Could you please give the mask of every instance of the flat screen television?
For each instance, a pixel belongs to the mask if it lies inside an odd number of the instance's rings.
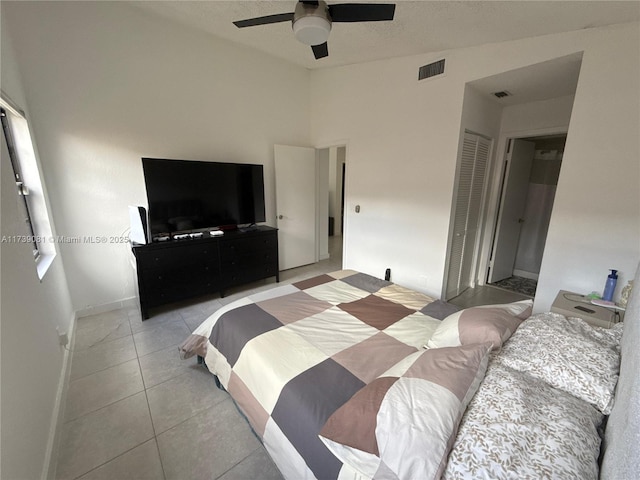
[[[248,225],[265,221],[264,179],[262,165],[167,159],[142,158],[143,169],[147,194],[151,235],[155,235],[186,231],[202,230],[216,227],[227,226]]]

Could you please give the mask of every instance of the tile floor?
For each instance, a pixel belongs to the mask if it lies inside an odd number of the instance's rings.
[[[463,308],[467,308],[480,305],[487,305],[508,303],[533,298],[528,296],[489,285],[479,286],[473,288],[469,288],[460,295],[448,301]]]
[[[195,359],[180,360],[177,348],[202,321],[221,306],[248,294],[275,286],[275,280],[270,279],[229,291],[225,299],[214,296],[176,304],[155,312],[151,318],[142,322],[138,308],[122,309],[78,319],[74,341],[69,385],[61,431],[56,474],[57,479],[107,480],[144,479],[219,479],[224,480],[265,479],[282,479],[281,475],[227,394],[216,387],[213,378]],[[281,272],[280,284],[289,283],[342,268],[342,237],[330,237],[331,258],[312,265]]]

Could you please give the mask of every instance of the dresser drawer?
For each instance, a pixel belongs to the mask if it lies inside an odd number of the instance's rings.
[[[273,250],[264,250],[262,251],[255,251],[249,254],[239,255],[240,254],[221,258],[221,268],[223,272],[225,272],[236,269],[241,269],[254,266],[255,265],[260,265],[276,262],[276,256]]]
[[[273,263],[241,269],[236,269],[224,272],[223,278],[224,286],[226,287],[230,287],[259,280],[265,278],[276,276],[278,272],[278,267],[276,263]]]
[[[220,273],[217,267],[203,265],[197,268],[187,266],[167,271],[159,268],[146,271],[141,278],[145,295],[150,305],[157,305],[194,296],[218,291],[221,285],[220,278]]]
[[[253,253],[259,251],[272,250],[277,247],[277,236],[274,234],[270,234],[266,235],[263,235],[239,239],[235,238],[231,241],[220,241],[220,257],[225,260]]]
[[[216,263],[218,258],[217,251],[217,245],[214,243],[207,244],[189,245],[184,244],[177,247],[173,247],[143,250],[136,252],[136,256],[140,265],[143,269],[156,268],[172,269],[178,267],[189,265],[206,264]]]
[[[142,274],[142,278],[145,290],[152,292],[155,289],[163,289],[167,286],[172,286],[190,285],[196,283],[203,282],[219,278],[220,274],[218,266],[214,266],[203,264],[198,265],[190,265],[168,269],[156,268],[145,270]]]

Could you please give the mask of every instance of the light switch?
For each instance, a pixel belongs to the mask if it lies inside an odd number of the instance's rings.
[[[358,213],[360,212],[360,205],[356,205],[355,208],[355,212]]]

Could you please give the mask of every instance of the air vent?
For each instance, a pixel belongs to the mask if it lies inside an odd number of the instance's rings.
[[[445,63],[445,58],[436,62],[430,63],[432,64],[425,65],[419,68],[419,72],[418,79],[421,80],[435,76],[444,73]]]
[[[492,93],[494,96],[500,99],[501,98],[507,97],[513,95],[509,92],[507,91],[500,91]]]

